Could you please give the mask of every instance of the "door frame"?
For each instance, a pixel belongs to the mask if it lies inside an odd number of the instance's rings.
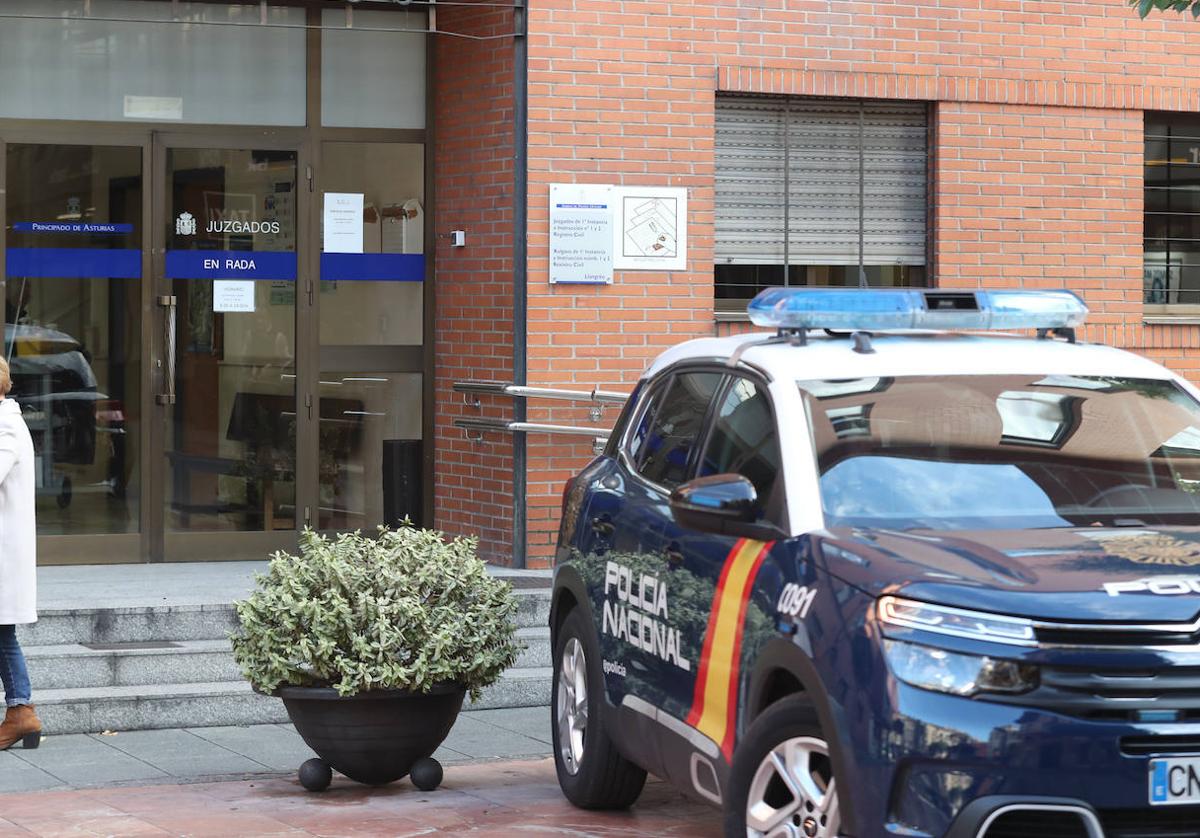
[[[310,214],[313,194],[310,189],[312,165],[306,129],[234,129],[217,132],[189,131],[153,131],[151,191],[152,216],[151,239],[151,303],[149,338],[150,346],[150,398],[155,417],[148,439],[151,463],[150,497],[156,499],[143,517],[149,536],[149,561],[176,561],[264,559],[277,550],[294,548],[303,507],[311,508],[316,486],[318,452],[305,442],[311,435],[307,426],[313,422],[304,406],[304,394],[309,391],[306,380],[315,361],[308,342],[302,338],[312,318],[313,266],[309,257]],[[297,152],[295,253],[297,261],[296,291],[293,311],[295,382],[294,407],[297,420],[295,472],[297,528],[277,531],[168,531],[166,515],[169,475],[167,464],[167,421],[173,406],[159,403],[157,395],[166,392],[165,362],[163,341],[165,309],[156,302],[160,295],[172,295],[172,281],[165,276],[166,239],[171,217],[171,200],[167,179],[167,152],[174,148],[232,150],[257,149]]]

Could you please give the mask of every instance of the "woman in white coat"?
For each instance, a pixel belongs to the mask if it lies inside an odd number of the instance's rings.
[[[0,751],[21,740],[25,748],[36,748],[40,742],[41,724],[31,703],[31,686],[23,653],[16,637],[15,625],[36,622],[36,548],[34,451],[30,434],[18,404],[8,396],[12,386],[9,365],[0,355],[0,679],[3,683],[7,708],[0,730]]]

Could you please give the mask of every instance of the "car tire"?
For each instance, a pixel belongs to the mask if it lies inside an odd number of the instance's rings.
[[[725,838],[747,838],[786,833],[778,830],[790,821],[795,834],[816,838],[832,838],[839,835],[843,805],[833,778],[828,744],[811,704],[801,695],[793,695],[772,704],[751,725],[734,756],[725,810]],[[789,773],[789,781],[785,781],[780,774],[786,769]]]
[[[576,608],[567,614],[557,634],[554,651],[551,706],[553,751],[559,784],[565,797],[574,805],[586,809],[623,809],[633,804],[640,795],[647,777],[646,771],[623,757],[616,748],[606,729],[606,718],[603,712],[604,688],[600,656],[593,629],[580,609]]]

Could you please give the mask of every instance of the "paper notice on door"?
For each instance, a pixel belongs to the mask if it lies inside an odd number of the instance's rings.
[[[255,282],[251,280],[213,280],[213,312],[236,312],[251,313],[255,311]]]
[[[327,253],[364,253],[363,223],[364,203],[364,195],[360,193],[331,193],[324,194],[323,231],[323,251]]]

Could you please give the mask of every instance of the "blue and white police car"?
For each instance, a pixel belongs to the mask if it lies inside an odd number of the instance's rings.
[[[1086,308],[1071,292],[802,289],[765,290],[750,306],[751,320],[776,332],[689,341],[662,354],[636,386],[603,453],[566,485],[551,617],[554,650],[553,739],[558,778],[566,798],[582,808],[625,808],[637,800],[649,772],[722,809],[727,836],[947,836],[951,838],[1135,838],[1200,836],[1200,391],[1170,371],[1134,354],[1074,340]]]

